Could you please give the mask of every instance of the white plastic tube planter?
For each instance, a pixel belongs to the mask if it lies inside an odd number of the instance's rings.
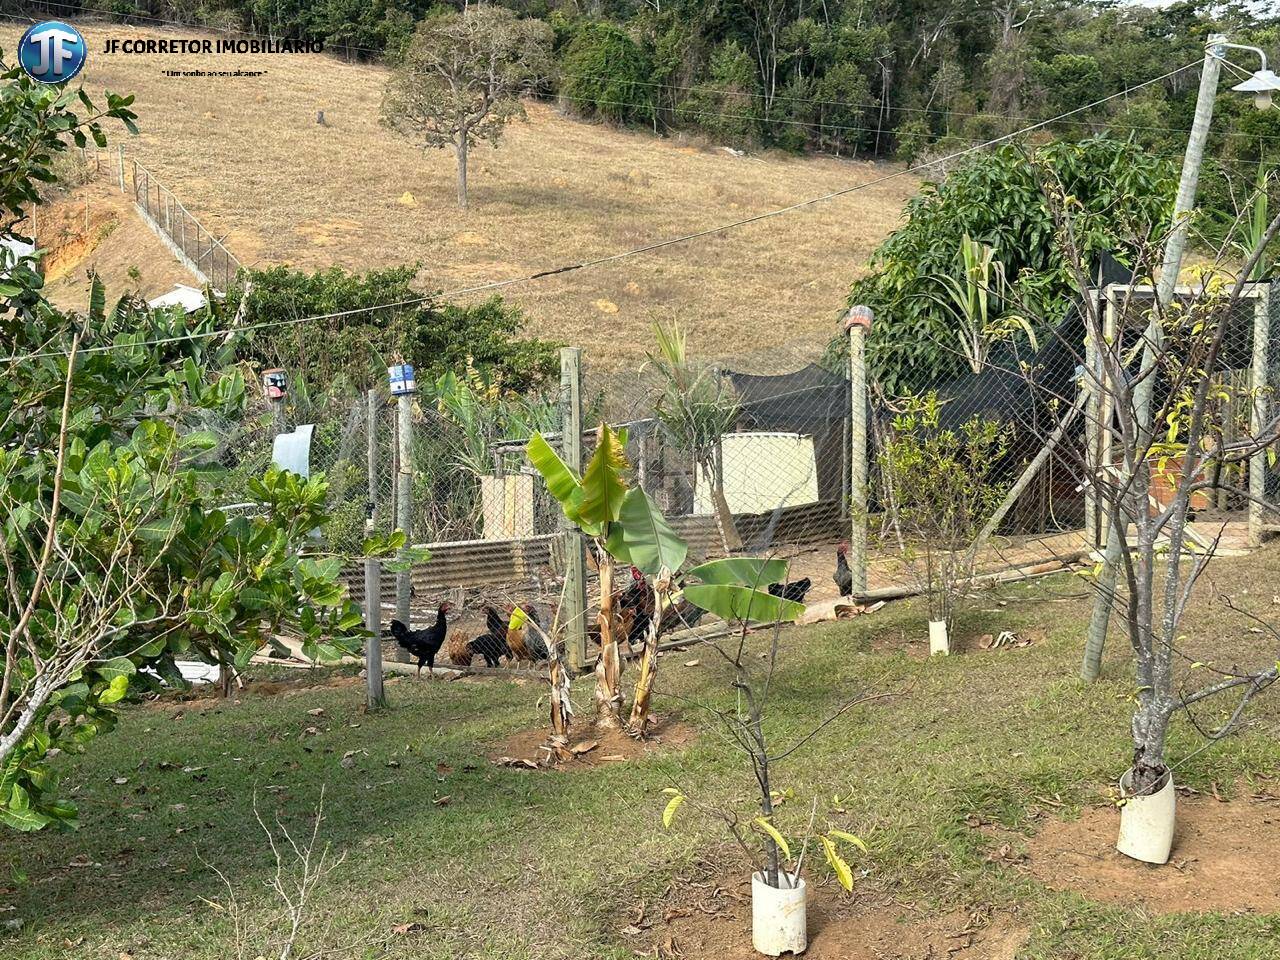
[[[1142,796],[1131,796],[1132,770],[1125,773],[1120,782],[1121,795],[1126,798],[1121,809],[1119,835],[1116,848],[1119,852],[1137,860],[1154,864],[1167,864],[1171,854],[1175,825],[1176,791],[1170,773],[1166,773],[1160,787],[1152,793]]]
[[[754,873],[752,879],[753,946],[757,952],[776,958],[784,953],[801,954],[807,947],[806,884],[802,878],[792,876],[784,871],[779,874],[779,887],[773,887],[768,884],[763,873]]]
[[[950,649],[947,621],[943,620],[929,620],[929,649],[930,655],[949,655]]]

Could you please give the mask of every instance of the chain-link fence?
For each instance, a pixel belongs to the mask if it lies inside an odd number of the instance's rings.
[[[1107,397],[1087,388],[1098,351],[1089,348],[1085,311],[1075,310],[1033,344],[1011,338],[980,357],[967,357],[912,396],[885,396],[870,376],[864,396],[855,397],[848,350],[791,349],[780,369],[778,352],[723,361],[677,348],[630,373],[600,367],[583,353],[580,410],[582,462],[590,461],[599,422],[625,428],[630,477],[652,497],[698,559],[742,552],[789,558],[793,581],[808,580],[807,603],[830,601],[849,591],[867,600],[919,591],[921,555],[971,552],[968,576],[1013,576],[1059,569],[1100,547],[1107,525],[1095,490],[1116,464],[1114,415]],[[224,426],[218,458],[240,478],[258,474],[272,459],[278,433],[310,433],[306,464],[329,479],[330,520],[321,534],[328,549],[355,554],[370,514],[381,532],[408,526],[412,542],[429,546],[433,559],[412,571],[411,623],[430,623],[445,599],[464,612],[455,634],[474,637],[486,631],[490,613],[517,603],[553,615],[564,583],[567,544],[558,508],[524,454],[529,437],[540,432],[560,451],[569,395],[556,383],[517,397],[475,378],[448,376],[421,383],[412,396],[392,397],[384,384],[369,393],[326,395],[311,384],[293,383],[281,405],[260,401],[245,422]],[[1228,319],[1223,351],[1213,371],[1215,404],[1210,416],[1215,442],[1227,444],[1258,434],[1280,414],[1275,388],[1280,380],[1280,298],[1257,284]],[[1222,488],[1196,497],[1195,519],[1245,543],[1256,524],[1277,525],[1280,514],[1258,509],[1257,499],[1280,505],[1280,470],[1267,452],[1223,463]],[[1136,363],[1153,296],[1149,288],[1110,284],[1088,294],[1127,363]],[[382,578],[384,623],[396,614],[394,577]],[[585,610],[598,601],[597,578],[587,568]],[[1157,386],[1156,406],[1164,406],[1170,390]],[[1170,347],[1176,368],[1178,346],[1175,322]],[[353,570],[353,592],[359,597],[363,581]]]

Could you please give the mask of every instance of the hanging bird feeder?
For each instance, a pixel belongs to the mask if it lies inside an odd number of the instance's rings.
[[[399,396],[412,394],[416,392],[416,384],[414,367],[410,364],[396,364],[388,367],[389,387],[392,396]]]
[[[287,376],[285,370],[278,368],[263,370],[262,383],[264,395],[269,401],[281,400],[287,395]]]

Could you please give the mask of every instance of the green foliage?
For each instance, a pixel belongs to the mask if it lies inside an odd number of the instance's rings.
[[[0,677],[0,822],[22,831],[75,823],[75,808],[60,796],[50,760],[56,753],[79,753],[98,735],[114,728],[116,704],[162,679],[182,684],[174,658],[184,656],[240,666],[285,623],[301,637],[308,656],[328,660],[361,632],[362,616],[338,582],[340,558],[302,555],[307,534],[324,521],[325,483],[272,470],[248,484],[251,511],[233,517],[225,511],[220,478],[206,461],[215,438],[202,427],[209,419],[237,414],[246,394],[225,338],[210,336],[217,319],[208,311],[188,317],[181,309],[150,311],[126,297],[109,310],[101,283],[92,282],[88,314],[74,317],[55,310],[42,298],[39,273],[25,264],[9,270],[0,295],[0,317],[10,358],[0,386],[0,545],[6,576],[0,599],[0,629],[7,647]],[[108,95],[109,110],[98,112],[85,94],[36,85],[15,70],[6,72],[0,102],[1,151],[12,162],[0,176],[0,238],[9,238],[30,211],[65,139],[106,143],[97,120],[109,117],[132,127],[128,99]],[[89,112],[84,121],[70,111],[77,102]]]
[[[229,325],[240,306],[246,285],[251,285],[243,319],[244,324],[280,322],[375,307],[383,308],[317,323],[272,327],[247,334],[241,355],[257,364],[281,367],[312,382],[331,384],[340,379],[356,389],[385,382],[387,364],[397,357],[414,364],[420,380],[463,371],[469,366],[505,390],[524,392],[558,372],[557,346],[546,341],[519,338],[526,320],[520,309],[496,296],[470,306],[438,303],[412,287],[416,264],[357,273],[335,267],[312,273],[281,267],[245,272],[220,309],[223,321]]]
[[[941,425],[941,407],[934,392],[905,402],[877,456],[881,502],[893,504],[891,520],[896,533],[904,539],[904,561],[928,598],[930,619],[951,623],[956,605],[972,577],[975,561],[970,549],[979,531],[1002,501],[1006,489],[995,481],[996,471],[1007,454],[1011,431],[998,422],[974,416],[956,429]]]
[[[1014,145],[971,156],[940,182],[927,184],[907,205],[906,222],[884,242],[873,257],[873,273],[854,282],[847,302],[871,305],[877,317],[867,347],[868,362],[881,385],[891,395],[911,393],[960,373],[965,364],[963,354],[955,348],[955,319],[949,307],[928,294],[937,277],[953,274],[966,236],[990,247],[1011,281],[1010,301],[1040,335],[1056,326],[1069,307],[1077,284],[1055,238],[1055,227],[1041,187],[1044,179],[1055,181],[1078,203],[1076,238],[1087,261],[1106,251],[1125,261],[1137,255],[1135,238],[1146,237],[1168,221],[1175,183],[1172,162],[1153,156],[1132,143],[1095,137],[1076,143],[1057,141],[1027,153]],[[839,339],[832,350],[843,350]]]
[[[750,56],[737,41],[731,40],[718,45],[711,55],[706,76],[696,88],[689,91],[677,108],[676,115],[680,122],[700,128],[719,140],[742,144],[758,143],[762,136],[763,105],[760,100],[762,93],[758,74]]]
[[[606,424],[600,424],[595,452],[580,480],[540,434],[532,437],[526,450],[531,464],[537,469],[566,516],[617,561],[635,566],[648,576],[656,577],[664,570],[674,578],[687,558],[687,548],[643,489],[628,485],[629,465],[625,457],[626,431],[615,432]],[[786,565],[784,561],[735,557],[703,563],[685,574],[702,582],[684,586],[683,595],[689,602],[730,622],[793,622],[805,610],[803,605],[768,594],[767,585],[786,578]]]
[[[634,487],[627,490],[624,496],[617,523],[611,526],[606,548],[610,554],[620,561],[634,566],[647,576],[656,577],[662,570],[677,571],[683,566],[688,552],[687,544],[676,534],[647,493],[642,488]]]
[[[560,93],[567,101],[571,110],[579,115],[616,121],[646,123],[652,120],[654,88],[648,83],[652,76],[653,64],[646,51],[623,30],[611,24],[587,21],[577,27],[562,56]]]

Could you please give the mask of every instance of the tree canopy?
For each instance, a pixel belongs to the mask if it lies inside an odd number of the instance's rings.
[[[184,683],[174,661],[182,656],[241,667],[286,622],[314,658],[330,657],[361,632],[363,618],[337,581],[341,558],[305,553],[306,537],[324,518],[326,486],[322,476],[307,480],[273,469],[249,484],[250,510],[225,510],[219,472],[206,456],[215,440],[202,424],[237,411],[246,399],[243,377],[231,364],[234,345],[207,311],[188,317],[181,309],[153,310],[126,297],[108,310],[103,286],[95,280],[86,314],[61,313],[45,300],[35,258],[15,258],[9,246],[0,243],[0,368],[0,634],[4,643],[0,690],[0,823],[25,831],[75,822],[75,808],[60,796],[49,759],[58,752],[79,752],[97,735],[113,728],[117,702],[164,682]],[[0,182],[0,241],[16,237],[40,198],[39,186],[56,181],[54,158],[74,143],[106,144],[106,124],[133,125],[131,99],[108,94],[101,110],[83,92],[36,84],[15,68],[0,75],[0,152],[7,160]]]
[[[543,81],[551,71],[550,49],[553,31],[546,24],[532,19],[519,19],[502,7],[478,5],[461,12],[435,12],[420,23],[388,83],[383,104],[383,121],[393,128],[421,141],[425,148],[453,147],[457,160],[458,206],[467,207],[467,162],[469,147],[486,141],[496,147],[508,122],[525,116],[520,96]]]

